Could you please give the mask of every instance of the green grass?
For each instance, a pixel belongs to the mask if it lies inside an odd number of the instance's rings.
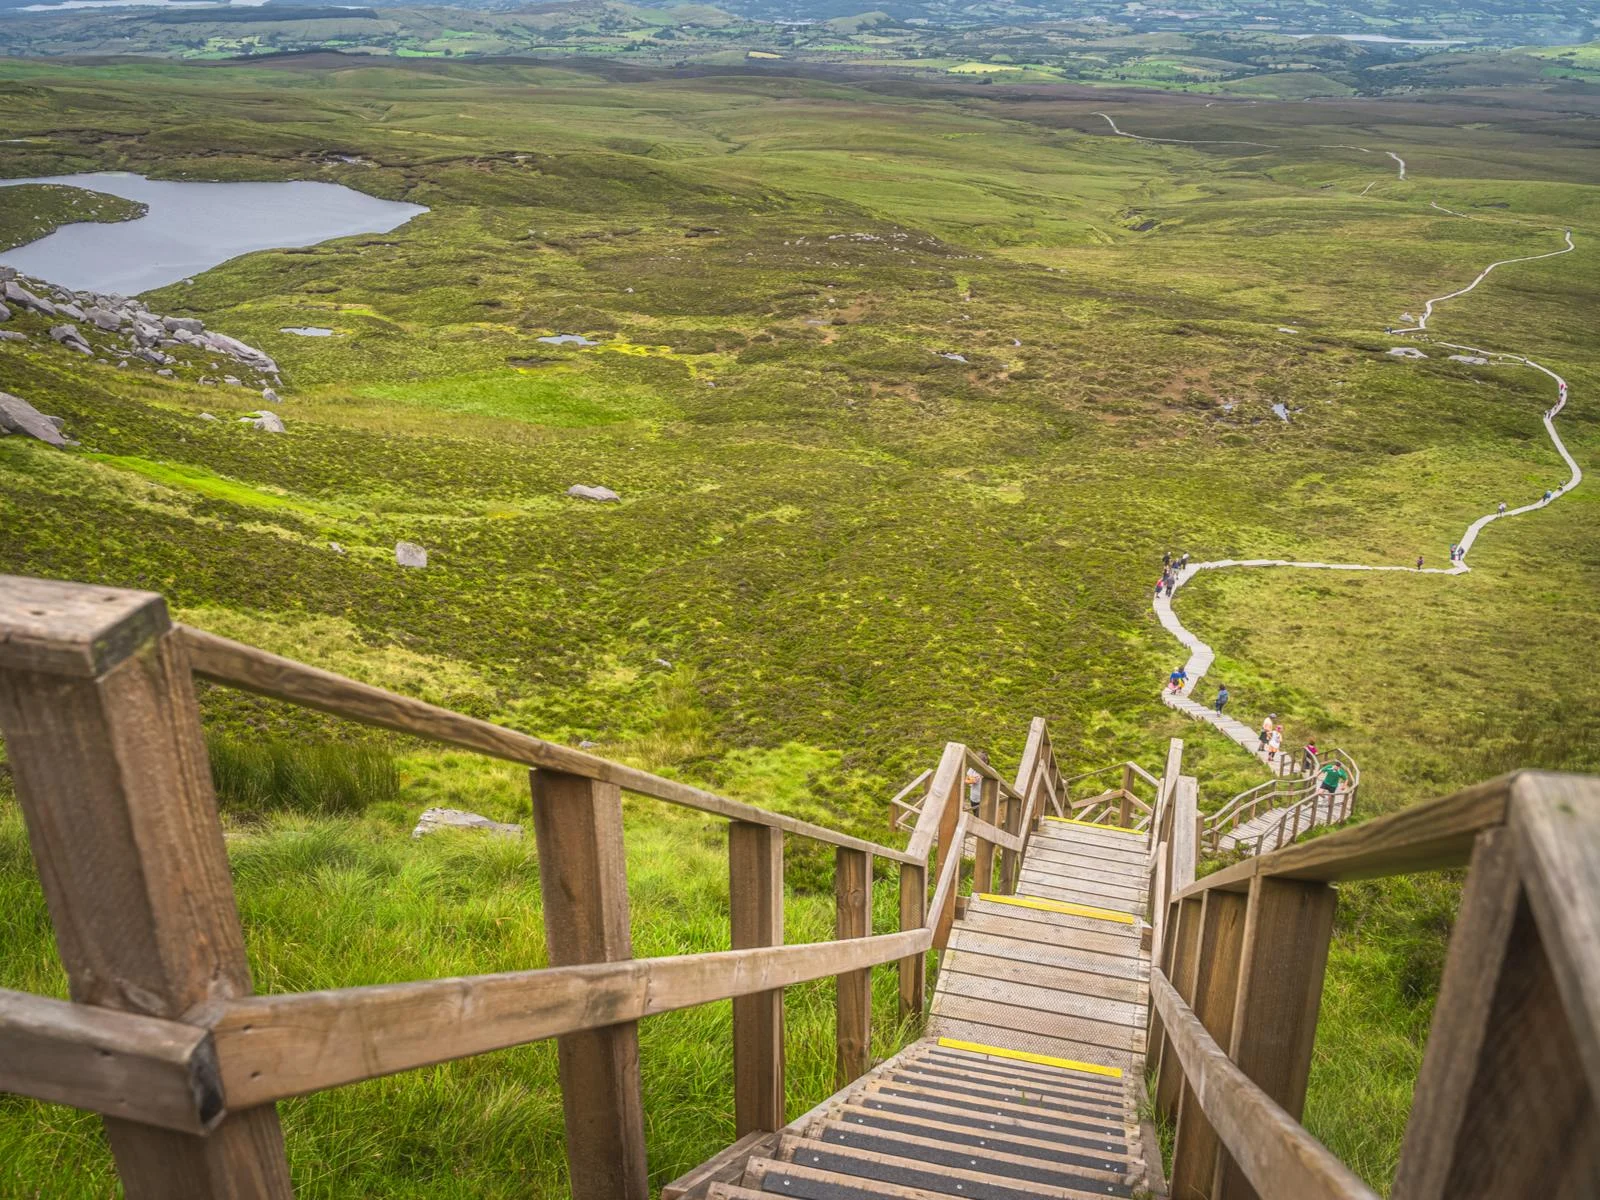
[[[264,346],[284,366],[284,436],[198,420],[234,393],[67,356],[23,313],[1,385],[64,416],[81,452],[0,438],[0,570],[159,589],[191,623],[378,684],[873,838],[888,838],[885,800],[956,738],[1014,764],[1031,716],[1048,716],[1068,774],[1129,757],[1158,768],[1166,737],[1181,736],[1208,809],[1261,777],[1234,747],[1170,716],[1155,695],[1178,652],[1147,606],[1161,549],[1375,562],[1441,559],[1472,515],[1540,490],[1559,466],[1537,424],[1549,390],[1532,371],[1390,360],[1382,328],[1497,258],[1547,249],[1570,226],[1580,253],[1505,269],[1435,318],[1439,335],[1533,354],[1573,382],[1563,433],[1586,466],[1600,443],[1591,314],[1600,307],[1600,167],[1584,148],[1586,95],[1500,89],[1492,106],[1457,99],[1234,103],[1139,93],[1017,92],[950,79],[896,83],[738,73],[653,77],[556,63],[80,64],[4,61],[0,79],[17,136],[51,137],[69,112],[84,135],[8,148],[19,172],[130,169],[171,177],[333,180],[432,209],[399,231],[241,257],[149,300]],[[1224,574],[1186,587],[1178,609],[1215,646],[1239,714],[1286,713],[1291,736],[1349,748],[1364,765],[1363,813],[1387,812],[1523,762],[1591,769],[1596,715],[1584,687],[1597,561],[1588,486],[1547,511],[1486,533],[1464,578]],[[370,743],[320,715],[206,687],[201,701],[213,739],[264,755],[244,764],[231,845],[258,982],[272,989],[538,963],[528,849],[468,840],[412,845],[410,823],[432,802],[525,821],[528,783],[521,772],[377,738],[398,782],[287,785],[278,770],[318,778],[317,746]],[[285,1105],[297,1182],[305,1194],[559,1195],[559,1129],[545,1046]],[[1455,891],[1450,879],[1346,889],[1307,1113],[1310,1127],[1381,1189],[1391,1170]],[[629,810],[640,947],[717,947],[726,913],[720,830],[643,807]],[[727,1140],[724,1009],[646,1022],[652,1164],[662,1179]],[[0,1157],[17,1180],[82,1179],[73,1195],[105,1194],[105,1160],[92,1121],[0,1102]],[[3,986],[61,989],[15,814],[3,870]],[[796,1112],[827,1089],[827,986],[794,991],[790,1043]],[[790,838],[791,937],[829,928],[831,855]],[[1141,134],[1269,141],[1271,149],[1163,146],[1109,137],[1097,107]],[[615,487],[621,506],[567,500],[573,482]],[[427,571],[393,565],[399,539],[429,547]],[[302,323],[338,328],[338,338],[300,340],[277,331]],[[539,344],[554,331],[604,341],[587,351]],[[1176,62],[1179,48],[1139,41],[1137,52]],[[1397,181],[1385,148],[1405,155],[1414,178]],[[879,1049],[897,1044],[884,993]],[[325,163],[331,144],[372,164]]]
[[[143,216],[147,210],[144,204],[107,194],[69,186],[52,184],[24,184],[0,188],[0,252],[40,239],[63,225],[75,222],[113,222],[131,220]]]

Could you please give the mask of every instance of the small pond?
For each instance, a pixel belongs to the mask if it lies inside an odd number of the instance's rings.
[[[305,337],[332,337],[335,331],[330,328],[318,327],[284,327],[279,332]]]
[[[337,184],[304,181],[227,183],[152,180],[130,173],[90,173],[73,175],[0,180],[0,188],[28,183],[68,185],[118,196],[148,205],[148,215],[132,221],[111,223],[73,223],[29,244],[0,253],[0,264],[71,289],[133,295],[185,279],[242,254],[265,249],[310,246],[332,238],[390,231],[428,210],[422,206],[380,199]]]

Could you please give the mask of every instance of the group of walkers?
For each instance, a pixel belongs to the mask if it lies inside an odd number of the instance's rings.
[[[1187,552],[1176,557],[1168,550],[1163,555],[1162,572],[1155,589],[1155,596],[1158,600],[1164,595],[1170,599],[1176,588],[1181,573],[1189,564],[1189,556]]]

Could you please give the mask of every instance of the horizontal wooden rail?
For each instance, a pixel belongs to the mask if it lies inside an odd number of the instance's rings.
[[[1299,1200],[1377,1200],[1377,1195],[1247,1076],[1213,1039],[1158,966],[1150,971],[1151,1002],[1159,1015],[1170,1047],[1176,1054],[1186,1081],[1215,1133],[1260,1197],[1292,1196]]]
[[[1465,866],[1478,832],[1504,824],[1512,787],[1520,778],[1542,774],[1537,772],[1518,772],[1310,841],[1241,862],[1205,877],[1176,893],[1174,899],[1188,899],[1214,887],[1243,892],[1254,875],[1328,882],[1335,882]]]
[[[223,1114],[223,1089],[209,1031],[204,1027],[0,989],[0,1090],[191,1134],[207,1134]]]
[[[212,1029],[228,1106],[245,1107],[499,1049],[871,967],[928,950],[933,932],[927,928],[839,941],[767,947],[285,995],[247,997],[227,1003]]]
[[[917,855],[751,806],[675,781],[344,677],[186,626],[177,626],[195,673],[212,681],[323,711],[351,720],[447,744],[523,765],[597,779],[634,793],[730,819],[768,826],[825,843],[863,851],[898,862],[917,863]]]

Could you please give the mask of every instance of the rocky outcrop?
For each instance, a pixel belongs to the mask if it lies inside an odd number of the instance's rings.
[[[428,553],[426,549],[418,544],[406,541],[398,541],[395,547],[395,558],[398,565],[410,568],[425,568],[428,564]]]
[[[277,414],[269,410],[260,410],[253,414],[240,418],[240,422],[248,424],[258,430],[271,433],[282,433],[286,432],[285,424]]]
[[[0,390],[0,432],[21,434],[33,437],[54,446],[63,447],[76,444],[63,437],[58,420],[41,413],[24,399]]]
[[[90,292],[73,292],[18,275],[13,269],[0,270],[0,322],[12,318],[14,309],[48,318],[69,318],[50,328],[50,336],[71,350],[123,364],[147,363],[164,370],[177,367],[179,371],[219,365],[211,360],[220,356],[231,361],[245,385],[268,392],[281,385],[279,367],[269,354],[236,338],[205,327],[199,318],[165,316],[151,312],[143,300]],[[207,362],[186,361],[190,356],[206,355]]]

